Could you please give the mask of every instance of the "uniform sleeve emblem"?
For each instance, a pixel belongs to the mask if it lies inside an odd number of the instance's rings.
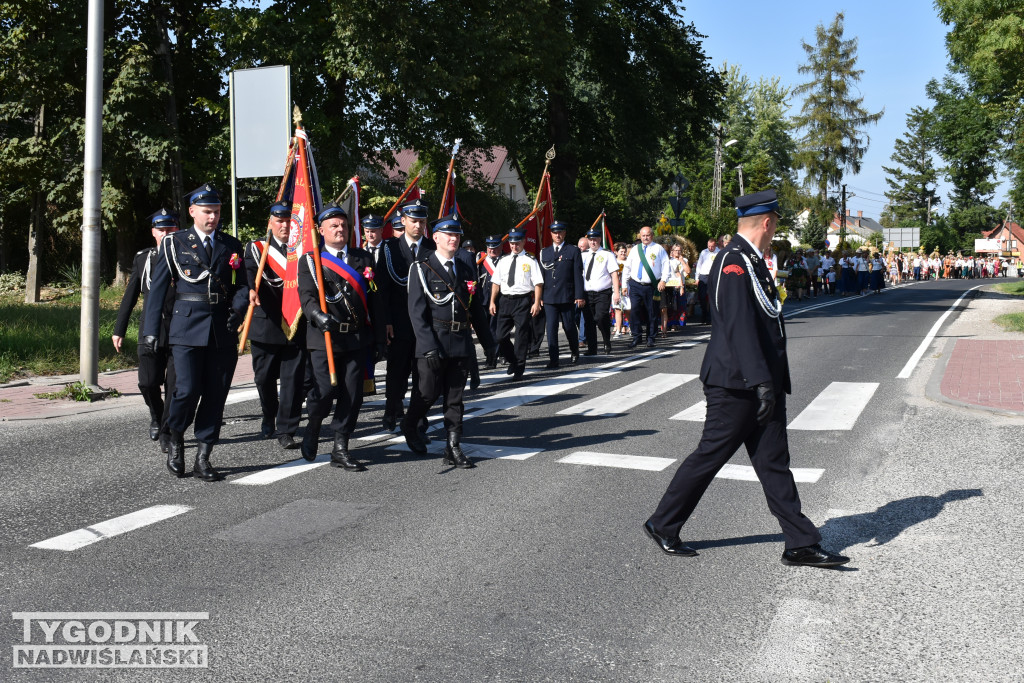
[[[733,264],[724,267],[722,271],[725,274],[729,274],[744,275],[744,269],[738,265]]]

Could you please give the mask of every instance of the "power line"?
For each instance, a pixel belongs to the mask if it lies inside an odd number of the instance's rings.
[[[879,193],[867,190],[853,186],[848,186],[853,190],[860,192],[864,192],[868,194],[871,194],[884,197],[886,195],[883,193]]]

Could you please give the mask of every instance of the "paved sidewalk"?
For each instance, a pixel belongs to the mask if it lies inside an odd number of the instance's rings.
[[[117,390],[121,396],[89,402],[80,402],[67,399],[52,399],[36,398],[36,394],[61,391],[65,385],[79,381],[79,375],[33,377],[29,379],[0,386],[0,421],[11,421],[55,418],[121,408],[129,405],[144,404],[139,390],[137,369],[126,369],[99,374],[99,387]],[[251,386],[253,381],[253,369],[250,355],[239,356],[233,378],[232,389]]]
[[[1005,295],[986,286],[978,292],[942,334],[949,342],[942,351],[947,357],[945,367],[940,369],[929,385],[928,395],[933,399],[964,407],[978,408],[1011,415],[1024,415],[1024,334],[1006,331],[991,321],[999,315],[1012,312],[1024,312],[1024,297]]]

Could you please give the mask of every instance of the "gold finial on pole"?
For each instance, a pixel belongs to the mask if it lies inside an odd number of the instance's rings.
[[[295,126],[301,126],[302,122],[302,115],[301,111],[298,106],[293,104],[293,121]]]

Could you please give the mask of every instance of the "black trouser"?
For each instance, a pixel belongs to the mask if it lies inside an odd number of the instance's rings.
[[[586,291],[586,304],[583,309],[584,326],[588,352],[597,353],[597,339],[596,330],[600,330],[605,347],[610,344],[611,321],[610,316],[610,309],[612,297],[612,290]]]
[[[656,290],[654,285],[641,283],[632,279],[628,285],[631,310],[630,327],[632,336],[635,341],[640,341],[643,337],[642,325],[646,322],[648,339],[653,340],[656,335],[656,316],[653,297]]]
[[[770,510],[781,526],[787,549],[809,546],[819,542],[821,537],[815,526],[801,511],[800,499],[791,470],[786,429],[785,393],[777,393],[774,414],[765,426],[758,425],[755,417],[759,404],[755,391],[704,386],[707,405],[707,415],[701,439],[696,449],[683,461],[650,520],[655,528],[669,538],[675,538],[717,473],[733,456],[741,444],[745,446],[756,474],[761,483]]]
[[[170,432],[167,423],[170,405],[170,398],[173,394],[175,385],[175,368],[172,355],[168,347],[159,347],[155,353],[149,351],[143,345],[139,345],[137,351],[139,363],[138,374],[138,386],[150,412],[151,420],[160,424],[162,433]]]
[[[167,424],[170,431],[183,433],[194,420],[195,424],[194,430],[195,438],[202,443],[215,444],[219,438],[224,408],[237,361],[237,349],[233,346],[224,347],[171,345],[171,351],[176,373],[174,390],[170,402]]]
[[[333,355],[338,383],[335,387],[331,385],[326,351],[311,349],[309,353],[309,359],[315,379],[315,386],[307,397],[307,412],[310,421],[323,421],[331,412],[331,407],[336,406],[330,427],[337,434],[348,436],[354,432],[359,412],[363,402],[363,383],[365,371],[366,350],[335,351]]]
[[[529,353],[538,353],[543,342],[546,329],[546,316],[539,315],[531,320],[532,330],[532,335]]]
[[[698,300],[702,313],[702,324],[709,324],[711,320],[710,317],[711,315],[709,301],[708,282],[704,280],[698,280],[697,287],[697,294]]]
[[[260,397],[263,419],[267,423],[276,424],[276,435],[294,435],[298,428],[301,416],[301,409],[306,371],[306,351],[295,344],[269,344],[252,340],[252,362],[256,387]],[[278,380],[280,380],[280,400],[278,393]]]
[[[444,425],[447,431],[461,434],[464,410],[464,390],[468,373],[469,359],[464,357],[442,358],[440,371],[431,371],[427,363],[427,359],[421,358],[415,359],[418,367],[419,387],[418,396],[410,401],[409,410],[406,419],[409,425],[417,425],[424,421],[428,412],[441,394],[445,393],[444,406]]]
[[[558,326],[560,321],[568,341],[571,354],[578,354],[579,349],[578,332],[576,327],[575,316],[577,309],[575,303],[566,303],[562,304],[545,304],[543,308],[548,342],[548,356],[550,361],[557,363],[559,356],[558,333]]]
[[[521,366],[525,365],[527,354],[533,338],[534,324],[530,314],[534,298],[533,294],[512,296],[503,296],[499,299],[498,318],[496,333],[501,353],[509,363]],[[510,338],[513,326],[515,330],[515,340],[514,345]]]
[[[412,375],[412,397],[416,398],[419,394],[418,379],[418,370],[414,362],[415,356],[415,338],[411,330],[405,335],[395,335],[388,348],[388,354],[385,385],[385,404],[384,415],[400,419],[404,413],[403,401],[409,384],[410,374]]]

